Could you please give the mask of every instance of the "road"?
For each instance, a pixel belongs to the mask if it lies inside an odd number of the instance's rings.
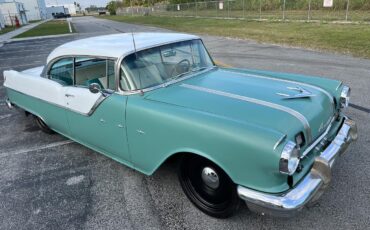
[[[284,219],[258,215],[250,212],[244,205],[237,214],[231,218],[222,220],[212,218],[200,212],[190,203],[181,190],[176,175],[174,162],[161,167],[153,176],[146,176],[90,150],[59,135],[48,135],[41,132],[36,126],[33,119],[13,110],[8,110],[4,105],[5,90],[0,76],[0,229],[369,229],[370,221],[370,180],[370,116],[369,112],[370,86],[370,61],[368,60],[339,55],[240,40],[209,36],[202,36],[207,47],[214,58],[229,65],[254,69],[262,69],[322,76],[342,80],[353,88],[352,102],[356,108],[350,107],[347,112],[350,117],[357,121],[359,128],[359,139],[338,162],[333,171],[334,177],[331,185],[318,204],[305,209],[295,218]],[[57,46],[71,40],[103,34],[137,31],[165,31],[157,28],[126,24],[88,17],[73,18],[74,25],[79,33],[71,36],[9,43],[0,48],[0,72],[7,69],[21,70],[44,64],[48,53]]]

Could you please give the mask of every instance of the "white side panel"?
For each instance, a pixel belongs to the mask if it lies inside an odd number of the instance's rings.
[[[84,114],[88,114],[95,104],[99,99],[102,96],[100,92],[95,94],[90,92],[88,88],[72,87],[65,87],[67,96],[66,98],[67,104],[68,109],[69,109],[76,112]]]
[[[11,70],[12,71],[4,71],[5,80],[4,85],[6,87],[31,96],[48,102],[71,110],[79,113],[87,115],[102,95],[100,93],[94,94],[90,92],[88,88],[84,88],[69,86],[63,86],[58,83],[48,79],[38,76],[28,74]]]
[[[38,76],[23,73],[12,70],[8,71],[4,71],[5,80],[4,85],[6,87],[17,91],[48,102],[64,107],[65,105],[64,87],[58,83],[48,79]]]

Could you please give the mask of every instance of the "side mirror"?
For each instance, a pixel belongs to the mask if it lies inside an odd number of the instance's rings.
[[[95,94],[101,92],[101,88],[99,84],[95,83],[93,83],[89,85],[89,90],[90,92]]]

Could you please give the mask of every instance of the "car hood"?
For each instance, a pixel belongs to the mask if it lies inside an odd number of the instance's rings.
[[[299,132],[303,132],[308,143],[317,138],[325,129],[329,125],[334,113],[334,107],[329,93],[319,87],[303,83],[298,82],[266,77],[260,74],[250,74],[224,69],[215,69],[155,91],[147,95],[146,99],[184,107],[192,109],[219,115],[239,122],[250,123],[264,127],[271,128],[288,135],[291,138]],[[287,98],[288,96],[297,96],[301,90],[306,91],[312,96],[300,98]]]

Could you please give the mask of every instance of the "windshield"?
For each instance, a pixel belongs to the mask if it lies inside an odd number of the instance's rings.
[[[121,67],[120,85],[122,90],[138,90],[159,85],[184,76],[188,74],[208,68],[213,67],[214,65],[201,40],[191,40],[187,41],[179,42],[152,48],[137,52],[127,56],[122,62]]]

